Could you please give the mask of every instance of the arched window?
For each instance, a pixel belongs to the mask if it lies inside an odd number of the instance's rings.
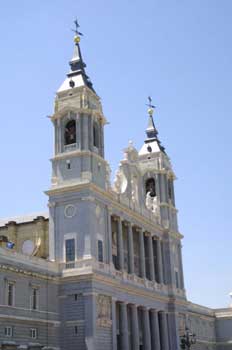
[[[68,145],[76,143],[76,124],[75,120],[68,121],[65,127],[65,145]]]
[[[146,190],[146,195],[149,191],[151,197],[156,197],[156,187],[154,178],[151,178],[147,179],[145,186]]]
[[[93,128],[93,143],[94,147],[99,148],[99,128],[97,123],[95,122],[94,121]]]

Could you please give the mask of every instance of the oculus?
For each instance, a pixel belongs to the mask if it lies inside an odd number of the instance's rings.
[[[33,255],[34,252],[36,247],[34,242],[30,240],[25,240],[22,245],[22,253],[29,256]]]
[[[65,217],[70,218],[74,217],[76,214],[76,208],[75,206],[70,204],[71,205],[67,205],[64,210],[64,213]]]

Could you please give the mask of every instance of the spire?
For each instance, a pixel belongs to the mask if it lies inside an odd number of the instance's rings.
[[[153,118],[154,111],[156,107],[155,106],[151,104],[152,100],[152,99],[149,95],[148,99],[149,103],[148,104],[148,113],[149,117],[148,124],[146,131],[146,132],[148,139],[156,138],[158,134],[158,131],[156,130]]]
[[[148,111],[148,125],[146,129],[146,132],[147,138],[144,142],[144,144],[140,152],[140,154],[150,153],[154,152],[158,152],[160,151],[165,153],[165,148],[162,146],[160,141],[158,137],[158,132],[155,126],[153,118],[154,111],[156,107],[152,104],[152,99],[149,95],[148,100],[148,105],[147,103],[148,108],[147,113]]]
[[[69,63],[71,69],[69,73],[67,74],[67,78],[62,85],[58,91],[61,91],[69,89],[76,88],[74,87],[86,86],[92,90],[94,93],[93,85],[85,71],[86,65],[83,60],[81,52],[80,45],[81,36],[83,36],[83,35],[79,30],[79,25],[77,19],[74,21],[75,27],[76,28],[71,30],[75,32],[74,41],[74,49],[73,56]]]

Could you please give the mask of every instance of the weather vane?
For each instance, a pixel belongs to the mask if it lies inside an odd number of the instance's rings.
[[[74,41],[77,43],[81,42],[80,41],[80,36],[84,36],[83,35],[79,30],[80,25],[79,24],[77,19],[74,21],[75,27],[76,28],[71,30],[75,33]]]
[[[155,110],[156,106],[152,105],[152,99],[149,95],[148,98],[148,104],[146,104],[149,108],[148,109],[148,113],[151,117],[152,116],[154,112],[154,108]]]

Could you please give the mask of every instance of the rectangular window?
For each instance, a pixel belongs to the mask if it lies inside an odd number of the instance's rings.
[[[78,335],[78,328],[77,324],[74,328],[74,334],[77,335]]]
[[[66,262],[74,262],[75,260],[75,239],[67,239],[65,242],[65,248]]]
[[[5,327],[4,333],[6,337],[12,337],[13,335],[13,327],[9,326]]]
[[[100,240],[98,240],[98,260],[99,262],[103,262],[103,242]]]
[[[7,285],[7,305],[9,306],[13,306],[14,304],[14,298],[15,286],[13,282],[8,282]]]
[[[38,333],[36,328],[31,328],[30,331],[30,338],[33,339],[37,339],[38,335]]]
[[[39,292],[38,288],[32,288],[31,303],[31,309],[34,310],[38,310],[39,300]]]

